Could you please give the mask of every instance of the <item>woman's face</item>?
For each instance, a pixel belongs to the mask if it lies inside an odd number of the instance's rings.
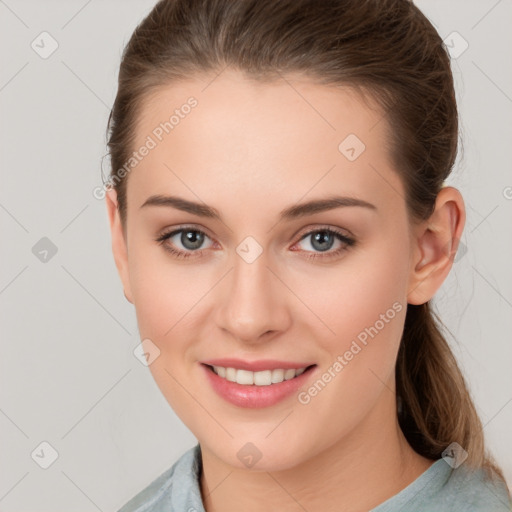
[[[258,84],[229,69],[215,78],[176,83],[146,98],[136,134],[137,163],[129,173],[127,191],[127,263],[121,272],[126,296],[135,306],[140,335],[149,354],[150,370],[167,401],[205,449],[233,467],[248,467],[242,455],[261,456],[257,469],[277,470],[295,466],[337,443],[363,441],[366,434],[395,422],[394,367],[404,321],[410,280],[412,244],[402,184],[389,159],[386,142],[387,124],[380,111],[364,103],[352,90],[323,86],[290,78],[270,84]],[[267,402],[244,397],[242,385],[226,384],[235,397],[230,400],[216,392],[204,361],[232,357],[249,363],[266,360],[288,363],[293,367],[315,366],[300,376],[300,385],[279,400],[267,385],[252,391],[268,394]],[[170,201],[152,205],[151,196],[171,196],[198,205],[195,212]],[[328,208],[301,208],[308,203],[336,197],[346,198]],[[163,241],[156,240],[182,228]],[[187,257],[177,257],[171,250],[178,251]],[[213,209],[219,216],[205,215]]]

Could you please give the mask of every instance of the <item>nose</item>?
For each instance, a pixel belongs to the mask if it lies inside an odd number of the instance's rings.
[[[227,283],[222,287],[218,299],[215,316],[216,325],[235,339],[246,344],[253,344],[268,340],[271,333],[274,337],[288,329],[291,322],[290,309],[288,305],[291,293],[276,276],[276,271],[268,266],[268,260],[264,252],[254,261],[249,263],[236,254],[234,260],[234,267],[226,278]]]

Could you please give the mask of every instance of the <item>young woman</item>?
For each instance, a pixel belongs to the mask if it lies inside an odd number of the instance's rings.
[[[109,150],[113,169],[107,184],[107,205],[115,260],[127,298],[135,307],[144,353],[153,376],[168,402],[199,442],[120,511],[375,511],[507,511],[512,506],[503,475],[485,449],[482,427],[462,374],[429,304],[450,271],[465,222],[464,202],[458,190],[445,184],[457,154],[458,116],[449,56],[436,30],[409,0],[161,0],[137,27],[122,56],[117,96],[109,120]]]

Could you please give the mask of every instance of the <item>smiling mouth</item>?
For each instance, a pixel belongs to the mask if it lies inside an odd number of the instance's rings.
[[[220,377],[228,381],[242,385],[251,386],[270,386],[281,383],[288,380],[291,380],[311,370],[316,364],[310,365],[302,368],[294,369],[281,369],[265,370],[254,372],[230,367],[214,366],[205,364],[211,371]]]

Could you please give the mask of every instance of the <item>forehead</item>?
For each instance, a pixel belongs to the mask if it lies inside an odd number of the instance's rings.
[[[292,188],[291,200],[314,189],[360,194],[363,189],[370,195],[381,195],[385,181],[394,181],[394,187],[401,187],[389,161],[389,141],[388,124],[380,108],[368,97],[363,99],[353,88],[320,85],[303,78],[288,76],[273,82],[257,82],[233,70],[226,70],[219,75],[202,76],[163,87],[144,98],[135,132],[134,151],[151,141],[151,148],[130,173],[128,192],[139,204],[141,197],[160,192],[168,192],[176,186],[183,190],[196,191],[206,195],[214,188],[217,193],[224,189],[234,193],[260,193],[259,199],[273,195],[280,197]]]

